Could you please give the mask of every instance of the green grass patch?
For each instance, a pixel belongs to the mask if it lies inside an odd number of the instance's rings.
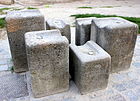
[[[0,8],[0,14],[4,14],[6,13],[2,11],[6,10],[10,10],[12,8]]]
[[[43,6],[46,8],[50,8],[52,6],[48,5]]]
[[[8,10],[12,8],[0,8],[0,12],[4,11],[2,10]]]
[[[79,8],[86,9],[84,8],[88,9],[92,9],[94,7],[88,7],[84,6],[82,7],[77,7]]]
[[[0,28],[4,28],[6,25],[6,23],[5,18],[0,18]]]
[[[102,8],[113,8],[113,6],[101,6],[103,7],[99,7]]]
[[[99,18],[108,17],[118,17],[123,18],[132,22],[136,23],[139,27],[139,34],[140,32],[140,18],[138,17],[129,17],[121,16],[113,15],[109,15],[95,14],[77,14],[75,15],[71,15],[72,17],[79,18],[93,17]]]
[[[7,69],[10,70],[12,72],[14,72],[14,66],[10,67]]]
[[[14,8],[12,10],[18,11],[23,9],[20,8]]]
[[[27,7],[27,9],[39,9],[37,8],[31,7]]]
[[[12,7],[13,8],[0,8],[0,15],[5,14],[7,14],[7,12],[8,11],[4,12],[6,10],[11,11],[17,10],[15,11],[20,10],[22,10],[20,8],[16,8]]]
[[[102,6],[99,8],[111,8],[118,7],[122,7],[120,6]]]

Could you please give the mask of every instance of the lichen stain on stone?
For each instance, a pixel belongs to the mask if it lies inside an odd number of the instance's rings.
[[[15,20],[11,20],[13,21],[10,21],[7,27],[8,32],[15,32],[19,30],[23,29],[23,26],[19,26],[22,25],[21,22]]]

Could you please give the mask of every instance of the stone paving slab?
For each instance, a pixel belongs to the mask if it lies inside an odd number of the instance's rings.
[[[90,93],[85,95],[81,95],[78,89],[74,83],[73,82],[72,80],[70,83],[70,87],[69,91],[62,93],[49,96],[44,97],[39,99],[33,98],[31,92],[30,93],[30,101],[140,101],[140,79],[136,77],[140,76],[140,73],[137,73],[132,66],[131,66],[130,70],[112,74],[110,76],[109,84],[107,89],[102,90]],[[22,98],[22,100],[19,99],[14,101],[27,101],[26,100],[28,97],[24,98]],[[30,85],[28,85],[28,86],[31,91]],[[126,79],[129,78],[131,79]],[[119,80],[118,82],[116,81]],[[131,71],[132,70],[134,71]],[[29,81],[29,78],[28,79]]]
[[[62,93],[53,95],[40,98],[33,98],[31,92],[30,93],[30,98],[29,96],[25,97],[23,97],[15,99],[11,99],[10,101],[139,101],[140,99],[140,83],[140,79],[135,80],[134,81],[131,77],[132,80],[127,79],[123,79],[123,83],[122,81],[118,82],[116,81],[115,83],[114,79],[117,78],[119,80],[121,80],[124,75],[128,76],[127,75],[131,72],[130,71],[124,71],[123,72],[111,74],[109,84],[107,89],[102,90],[95,92],[90,93],[85,95],[81,95],[79,91],[73,82],[72,80],[70,83],[70,87],[69,91]],[[28,83],[28,87],[31,91],[30,85]],[[137,72],[135,71],[131,71],[133,73]],[[137,77],[138,76],[134,76],[135,78],[136,79]],[[121,77],[122,76],[118,76],[122,74],[123,76]],[[122,89],[121,90],[121,91],[118,90]],[[132,66],[131,69],[133,68]],[[138,74],[139,75],[140,77],[140,74]]]
[[[0,40],[0,71],[9,70],[13,67],[13,64],[10,50],[8,39],[6,38],[7,39]]]
[[[0,65],[0,69],[1,71],[8,70],[8,65],[6,64],[4,65]]]
[[[3,100],[7,101],[12,98],[17,98],[25,96],[29,95],[28,94],[26,79],[26,75],[24,74],[18,74],[12,73],[9,71],[2,71],[4,72],[0,72],[0,101],[5,101]]]
[[[0,41],[0,59],[11,58],[11,54],[9,44],[8,38],[5,39],[1,40]]]

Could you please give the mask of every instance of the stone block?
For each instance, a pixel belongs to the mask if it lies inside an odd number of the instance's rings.
[[[91,25],[92,18],[93,19],[95,19],[95,17],[90,17],[88,18],[80,18],[76,19],[76,36],[75,41],[76,39],[76,45],[82,45],[86,43],[86,42],[90,40]]]
[[[134,50],[136,39],[138,31],[138,26],[135,24],[131,22],[124,19],[115,17],[110,17],[112,18],[103,18],[95,19],[92,21],[91,30],[91,40],[97,39],[96,40],[97,44],[98,44],[111,55],[112,59],[111,68],[111,72],[116,72],[128,69],[130,66]],[[95,29],[97,30],[94,30]]]
[[[14,3],[14,0],[0,0],[0,4],[2,4],[9,5]]]
[[[70,47],[70,72],[75,82],[81,93],[82,94],[90,93],[91,92],[106,88],[108,83],[109,74],[111,66],[111,59],[110,55],[106,52],[99,46],[94,42],[92,41],[88,41],[87,43],[81,46],[76,46],[71,44]]]
[[[66,36],[66,37],[69,41],[70,44],[71,42],[71,34],[70,25],[68,23],[61,19],[47,19],[46,22],[46,29],[49,30],[55,29],[59,29],[62,35],[62,36]]]
[[[59,30],[48,30],[46,31],[41,31],[29,32],[25,34],[26,46],[27,57],[29,69],[31,77],[32,92],[34,97],[42,97],[53,94],[61,92],[66,91],[69,89],[69,44],[67,39],[65,36],[61,36],[61,34]]]
[[[9,12],[7,16],[6,15],[7,29],[7,33],[9,41],[11,51],[14,64],[14,71],[17,72],[21,72],[26,71],[28,70],[26,54],[25,48],[24,35],[27,32],[34,31],[45,30],[45,21],[43,15],[37,10],[26,10],[22,11],[15,11]]]

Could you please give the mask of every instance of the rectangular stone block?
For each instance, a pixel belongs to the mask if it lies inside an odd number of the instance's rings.
[[[59,29],[62,35],[62,36],[66,36],[66,37],[69,41],[70,44],[71,42],[71,34],[70,25],[63,20],[61,19],[47,19],[46,22],[46,29],[48,30],[55,29]]]
[[[66,91],[69,89],[69,44],[67,39],[65,36],[61,36],[61,35],[60,31],[56,30],[46,30],[48,31],[43,31],[29,32],[25,34],[26,45],[26,49],[28,62],[29,69],[31,77],[32,92],[34,97],[42,97],[53,94],[61,92]]]
[[[80,18],[76,19],[76,36],[75,41],[76,39],[76,45],[82,45],[86,43],[86,42],[90,40],[91,27],[91,23],[92,19],[95,19],[95,17],[91,17],[87,18]]]
[[[7,33],[9,41],[11,51],[14,64],[14,71],[17,72],[21,72],[26,71],[28,70],[26,54],[25,48],[24,35],[27,32],[34,31],[45,30],[45,21],[43,15],[37,10],[26,10],[22,11],[15,11],[9,12],[7,16],[6,15],[7,29]]]
[[[138,26],[135,24],[129,21],[125,20],[121,18],[113,17],[115,18],[103,18],[95,19],[92,21],[91,32],[91,40],[97,39],[96,40],[96,42],[111,55],[112,59],[111,68],[111,72],[117,72],[119,71],[128,69],[130,66],[134,50],[136,39],[138,31]]]
[[[88,41],[87,43],[81,46],[70,45],[70,70],[72,77],[74,80],[82,95],[83,94],[84,94],[92,92],[98,90],[103,89],[107,87],[109,75],[111,63],[111,59],[110,55],[106,52],[94,42],[92,41]]]

